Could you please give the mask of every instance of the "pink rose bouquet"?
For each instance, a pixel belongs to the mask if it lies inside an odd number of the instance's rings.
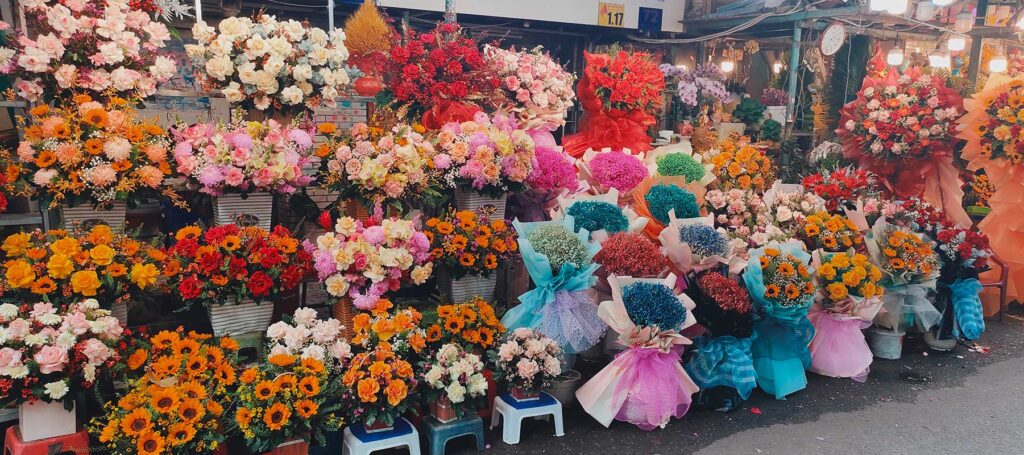
[[[763,199],[767,207],[771,218],[776,226],[791,237],[795,236],[800,229],[805,218],[812,214],[825,211],[826,205],[825,201],[817,195],[805,190],[798,184],[782,184],[777,182],[764,194]]]
[[[738,242],[729,242],[734,246],[755,248],[767,245],[772,240],[784,240],[789,237],[771,221],[767,206],[761,197],[749,190],[732,189],[724,192],[720,190],[709,191],[705,196],[705,206],[715,219],[715,226],[725,230],[729,238],[741,241],[747,245],[742,245]]]
[[[509,108],[528,129],[547,128],[553,131],[564,124],[567,111],[572,107],[575,96],[573,88],[575,77],[555,61],[539,47],[526,51],[508,50],[489,45],[484,48],[485,60],[501,79],[501,88],[510,102]]]
[[[178,128],[174,133],[177,144],[174,151],[177,172],[187,178],[190,184],[198,186],[201,192],[215,196],[228,192],[240,192],[245,193],[263,191],[290,194],[310,183],[312,178],[303,174],[302,170],[309,162],[312,149],[312,137],[304,130],[283,125],[269,119],[266,123],[250,122],[228,126],[201,124]]]
[[[102,310],[95,299],[88,299],[61,310],[49,303],[16,306],[12,304],[0,304],[0,325],[6,337],[0,347],[0,405],[17,404],[39,400],[47,402],[62,402],[70,409],[78,392],[92,387],[100,369],[110,368],[120,359],[116,347],[123,330],[118,320],[110,315],[109,310]]]
[[[511,332],[506,336],[505,340],[491,356],[492,363],[496,366],[496,379],[511,388],[519,389],[527,391],[537,391],[546,386],[561,373],[562,363],[562,351],[557,342],[538,331],[527,328],[520,328]]]
[[[445,124],[436,139],[435,153],[432,158],[434,167],[443,173],[443,185],[447,187],[468,186],[481,193],[502,194],[521,190],[532,170],[535,153],[534,141],[519,126],[517,120],[500,114],[490,117],[483,113],[477,113],[472,121],[459,123],[453,122]]]
[[[68,93],[86,91],[94,95],[110,93],[125,98],[144,98],[155,94],[158,85],[170,79],[177,71],[173,60],[159,53],[171,37],[168,27],[156,21],[145,11],[135,8],[129,0],[108,0],[101,2],[74,0],[34,0],[22,3],[27,21],[33,25],[32,38],[22,33],[16,44],[18,54],[13,73],[16,77],[15,88],[18,96],[29,101],[50,101],[64,99]]]
[[[379,221],[373,217],[365,223],[349,217],[341,217],[333,226],[323,226],[328,232],[318,237],[315,244],[306,240],[303,247],[313,255],[319,280],[324,283],[328,294],[336,298],[351,298],[356,308],[371,309],[386,292],[398,290],[404,283],[422,284],[431,276],[430,242],[425,234],[416,229],[413,221],[392,218]]]
[[[318,319],[316,310],[309,308],[299,308],[290,316],[285,316],[283,320],[273,324],[265,331],[270,356],[281,354],[295,356],[301,359],[314,359],[323,363],[331,371],[340,372],[352,356],[351,347],[343,335],[343,325],[339,320],[331,318],[324,320]]]

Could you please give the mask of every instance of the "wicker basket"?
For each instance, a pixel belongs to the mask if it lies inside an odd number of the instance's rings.
[[[353,321],[357,311],[351,299],[346,297],[338,299],[332,306],[332,318],[339,320],[343,324],[344,328],[342,332],[343,336],[350,339],[354,336]]]

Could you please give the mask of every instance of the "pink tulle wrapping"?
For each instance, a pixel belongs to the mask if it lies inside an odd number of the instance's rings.
[[[812,312],[808,316],[815,328],[815,334],[809,346],[812,359],[811,371],[828,377],[848,377],[859,382],[865,382],[873,356],[861,330],[870,323],[859,318],[823,312]]]
[[[644,430],[649,431],[667,424],[672,417],[679,418],[685,415],[691,405],[691,395],[699,390],[679,364],[682,347],[678,346],[667,352],[649,348],[633,348],[619,354],[613,362],[619,364],[623,375],[615,386],[613,402],[622,403],[616,414],[615,419],[634,424]]]

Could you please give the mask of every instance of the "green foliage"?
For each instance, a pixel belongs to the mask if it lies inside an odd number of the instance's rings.
[[[779,141],[782,136],[782,127],[781,123],[772,119],[768,119],[763,122],[759,133],[761,140],[770,141]]]
[[[757,100],[750,97],[742,99],[733,112],[732,115],[735,119],[745,124],[749,127],[758,124],[763,117],[766,107]]]

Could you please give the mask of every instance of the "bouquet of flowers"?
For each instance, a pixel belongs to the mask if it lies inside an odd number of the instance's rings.
[[[807,244],[808,248],[822,250],[826,252],[842,252],[860,248],[863,242],[862,237],[856,225],[851,219],[841,215],[834,215],[821,211],[807,216],[802,222],[802,232],[798,232],[800,238]]]
[[[746,190],[732,189],[724,192],[720,190],[709,191],[705,196],[705,206],[708,210],[710,215],[714,215],[715,226],[725,230],[728,236],[739,242],[729,242],[735,246],[743,249],[747,247],[754,248],[765,246],[770,242],[787,238],[786,234],[771,222],[767,207],[762,198],[752,191]]]
[[[320,132],[329,131],[326,142],[318,146],[318,151],[326,147],[329,151],[328,155],[321,157],[318,180],[320,185],[339,194],[342,199],[357,199],[370,208],[378,204],[399,207],[409,200],[438,194],[430,188],[430,176],[428,162],[434,154],[433,144],[409,125],[397,124],[389,131],[379,128],[370,128],[364,123],[358,123],[345,133],[338,132],[332,123],[321,124]]]
[[[520,246],[523,261],[535,287],[519,296],[520,304],[508,310],[502,319],[502,323],[510,330],[525,328],[537,329],[555,339],[563,351],[570,353],[578,353],[590,348],[598,342],[606,327],[597,315],[592,295],[587,292],[597,281],[593,275],[599,266],[593,263],[594,256],[601,248],[600,244],[588,240],[591,234],[584,229],[576,230],[574,217],[567,215],[560,220],[529,223],[512,222],[520,236]]]
[[[132,204],[162,196],[169,198],[178,206],[185,205],[164,180],[171,173],[169,143],[162,128],[152,122],[140,120],[128,100],[114,97],[104,104],[92,100],[88,95],[77,95],[72,105],[56,108],[41,104],[29,110],[29,122],[22,122],[24,136],[17,149],[17,164],[25,184],[16,184],[21,195],[41,195],[51,199],[49,207],[54,208],[63,203],[75,205],[87,202],[107,207],[117,201],[126,201]]]
[[[422,375],[421,381],[425,384],[425,394],[432,408],[432,414],[440,421],[447,422],[460,418],[476,409],[473,402],[486,395],[488,387],[487,381],[483,373],[484,365],[479,356],[468,352],[459,344],[444,344],[437,352],[426,361],[420,364]]]
[[[518,328],[508,333],[496,351],[492,351],[491,360],[495,367],[495,379],[508,387],[513,397],[520,399],[536,396],[541,389],[550,385],[550,381],[562,372],[562,351],[557,342],[538,331],[527,328]]]
[[[350,81],[345,63],[348,58],[348,51],[344,45],[345,35],[340,28],[328,32],[294,20],[278,21],[276,16],[260,13],[251,17],[227,17],[215,28],[199,20],[191,30],[197,43],[185,45],[186,52],[197,70],[197,77],[206,90],[219,90],[230,103],[241,103],[245,109],[293,114],[313,109],[321,105],[332,106],[341,89]]]
[[[696,182],[706,185],[715,179],[712,173],[713,165],[709,163],[703,163],[703,156],[699,154],[676,152],[659,154],[654,161],[654,174],[665,177],[682,177],[684,182],[688,184]],[[653,155],[660,149],[655,149],[648,157]]]
[[[55,403],[62,402],[67,410],[72,410],[78,392],[92,387],[101,371],[112,368],[120,356],[116,348],[123,331],[119,321],[106,310],[102,310],[97,300],[87,299],[61,309],[49,303],[24,304],[19,306],[8,303],[0,305],[0,325],[5,338],[0,346],[0,382],[3,386],[0,396],[0,405],[19,404],[38,400]]]
[[[815,335],[810,344],[812,363],[811,371],[831,377],[849,377],[864,383],[873,357],[861,331],[869,325],[881,307],[883,289],[880,285],[882,274],[878,267],[870,263],[868,257],[858,253],[841,252],[825,255],[817,271],[818,285],[825,311],[812,311],[809,317],[815,329]]]
[[[326,432],[337,431],[343,426],[343,407],[338,400],[343,396],[341,385],[321,361],[308,357],[300,358],[294,355],[280,353],[271,355],[258,365],[242,371],[238,378],[239,385],[234,394],[237,398],[237,408],[234,413],[234,421],[245,440],[250,450],[261,452],[271,451],[280,444],[299,438],[316,440],[321,447],[326,444]]]
[[[851,167],[846,167],[829,172],[823,171],[809,175],[803,178],[801,182],[805,190],[814,194],[825,200],[825,208],[830,212],[835,212],[850,205],[864,195],[874,177],[868,171]]]
[[[641,277],[658,277],[665,273],[669,266],[668,260],[663,256],[657,244],[641,233],[634,233],[622,232],[613,235],[601,244],[601,249],[594,257],[594,261],[601,266],[598,273],[605,276],[600,281],[607,285],[606,276],[611,275]]]
[[[489,350],[495,346],[499,338],[506,332],[506,328],[496,316],[494,308],[484,299],[477,297],[469,302],[437,306],[437,320],[426,329],[426,339],[430,346],[435,347],[445,344],[456,344],[472,352]]]
[[[417,230],[412,221],[395,219],[371,220],[366,224],[349,217],[341,217],[332,225],[323,226],[328,232],[318,237],[315,244],[308,241],[304,242],[303,248],[313,256],[318,277],[325,285],[327,292],[334,298],[350,298],[358,309],[370,309],[387,292],[399,289],[404,282],[422,284],[430,277],[432,270],[430,259],[430,240],[424,233]]]
[[[953,163],[953,149],[957,119],[963,114],[962,99],[956,90],[946,86],[944,79],[912,69],[901,75],[891,70],[885,79],[867,78],[856,99],[847,104],[841,111],[840,129],[836,132],[844,145],[843,156],[856,160],[859,166],[879,176],[882,183],[898,197],[922,196],[929,201],[941,205],[953,220],[968,225],[969,219],[960,204],[963,196],[957,171]]]
[[[5,238],[0,247],[4,251],[6,259],[0,266],[4,279],[0,286],[4,296],[20,303],[44,301],[62,307],[89,298],[101,299],[105,306],[124,305],[135,296],[155,289],[162,275],[158,266],[165,256],[160,250],[122,235],[115,235],[107,225],[97,225],[88,231],[73,235],[61,230],[22,232],[13,234]]]
[[[980,298],[982,287],[978,279],[980,274],[989,269],[988,260],[992,255],[987,236],[971,228],[953,227],[939,227],[935,235],[936,243],[936,254],[941,261],[942,265],[937,285],[938,295],[935,302],[942,314],[942,318],[936,332],[938,339],[961,338],[971,340],[978,339],[984,330],[985,326]]]
[[[525,126],[529,130],[537,129],[551,132],[564,124],[566,114],[573,104],[575,97],[573,86],[576,77],[556,62],[539,46],[528,51],[507,50],[487,44],[484,49],[485,60],[501,80],[501,90],[508,100],[509,108]]]
[[[236,384],[237,342],[229,338],[215,339],[208,335],[191,332],[184,334],[180,326],[177,331],[162,331],[147,339],[132,339],[133,353],[126,359],[128,392],[118,400],[106,402],[103,407],[103,414],[92,419],[89,429],[105,448],[115,453],[137,453],[141,454],[214,452],[225,442],[227,430],[223,415],[232,400],[229,392]]]
[[[426,347],[426,335],[424,330],[420,328],[422,316],[417,310],[411,307],[392,311],[393,305],[388,299],[381,299],[371,308],[369,313],[363,312],[353,317],[353,326],[354,334],[351,338],[352,344],[361,348],[363,352],[371,352],[382,346],[403,357],[422,352]]]
[[[312,178],[303,174],[302,169],[309,163],[312,150],[312,139],[307,131],[280,124],[272,119],[264,123],[254,122],[240,123],[229,126],[206,124],[179,127],[174,132],[176,143],[174,154],[177,172],[185,177],[191,185],[196,185],[202,193],[218,196],[226,192],[236,192],[245,193],[263,191],[290,194],[310,183]]]
[[[683,188],[673,183],[669,183],[660,178],[647,179],[633,192],[633,207],[639,215],[650,219],[644,231],[653,239],[657,239],[665,226],[671,223],[673,218],[684,219],[692,219],[701,216],[701,200],[704,195],[704,188],[696,184],[691,184]]]
[[[876,323],[900,332],[904,314],[913,314],[915,323],[923,330],[928,330],[938,323],[940,314],[927,297],[929,291],[935,289],[935,279],[940,269],[939,260],[933,249],[932,244],[920,235],[904,227],[888,224],[884,218],[876,222],[866,239],[867,250],[871,259],[885,274],[881,284],[885,289],[883,310],[875,319]]]
[[[609,283],[612,288],[612,298],[600,304],[599,314],[619,336],[618,341],[628,348],[577,391],[577,397],[585,410],[606,427],[615,419],[631,423],[646,431],[665,426],[672,417],[681,418],[689,409],[692,395],[699,390],[682,367],[680,358],[684,345],[691,344],[690,340],[679,334],[682,330],[696,323],[692,311],[695,305],[687,296],[675,293],[676,276],[670,274],[663,279],[636,279],[628,277],[609,276]]]
[[[612,54],[592,54],[584,52],[586,66],[578,86],[577,93],[585,114],[576,134],[565,137],[562,143],[570,154],[579,157],[587,148],[610,147],[616,150],[626,148],[633,150],[646,151],[651,149],[650,140],[646,133],[647,127],[654,124],[655,120],[652,114],[661,107],[665,83],[664,77],[649,54],[638,52],[634,53],[619,51]]]
[[[673,217],[668,225],[659,235],[659,239],[668,257],[678,272],[685,276],[693,272],[699,273],[708,269],[713,269],[723,264],[734,264],[732,253],[733,247],[729,243],[724,232],[715,229],[713,225],[713,217],[701,217],[688,220],[681,220]]]
[[[574,159],[567,154],[559,147],[548,146],[537,143],[535,149],[535,158],[533,168],[525,183],[529,190],[509,196],[513,201],[509,216],[524,221],[542,221],[547,219],[547,214],[557,203],[557,197],[575,193],[580,190],[580,183],[577,179],[577,171]]]
[[[632,190],[648,177],[649,171],[643,162],[643,154],[634,154],[627,149],[616,151],[606,148],[599,152],[593,149],[589,149],[576,161],[581,176],[589,183],[592,190],[598,193],[607,193],[614,187],[622,196],[628,198]]]
[[[330,372],[340,372],[346,362],[352,355],[351,348],[344,336],[342,323],[336,319],[318,320],[316,310],[309,308],[298,308],[291,317],[286,316],[283,320],[270,325],[266,332],[266,341],[270,355],[284,354],[298,357],[300,360],[311,359],[322,362]]]
[[[724,189],[737,189],[763,192],[774,179],[773,163],[765,153],[752,145],[746,144],[736,144],[731,139],[720,144],[720,148],[711,152],[710,160],[714,167],[712,172],[721,184]]]
[[[295,289],[312,275],[313,266],[311,254],[299,247],[299,242],[284,226],[278,226],[269,232],[258,227],[241,228],[235,225],[224,225],[211,228],[205,232],[197,226],[188,226],[175,233],[176,243],[167,249],[162,273],[170,278],[170,282],[184,309],[194,305],[210,306],[214,304],[223,305],[231,301],[237,305],[248,299],[259,303],[274,298],[287,291]]]
[[[693,311],[696,321],[711,333],[694,339],[695,353],[684,367],[701,389],[697,398],[697,404],[719,410],[730,411],[738,408],[756,386],[756,376],[750,351],[753,320],[753,314],[750,296],[738,282],[713,270],[699,275],[687,292],[692,296],[696,305]]]
[[[341,378],[341,383],[348,391],[342,396],[347,409],[346,415],[350,423],[360,422],[368,426],[382,425],[391,426],[408,410],[411,400],[408,396],[415,391],[418,382],[411,364],[387,345],[379,345],[372,349],[355,355]]]
[[[174,61],[160,53],[172,36],[166,25],[153,19],[150,14],[129,0],[110,0],[98,3],[61,0],[45,0],[24,3],[24,19],[31,23],[34,39],[22,34],[16,42],[17,62],[11,69],[16,79],[14,87],[19,97],[31,102],[41,101],[47,103],[68,98],[71,93],[87,92],[98,97],[110,95],[128,98],[145,98],[155,94],[158,85],[169,80],[177,71]]]
[[[811,366],[811,357],[808,345],[814,336],[814,327],[806,316],[816,290],[813,278],[813,271],[808,265],[810,255],[802,250],[802,244],[794,241],[753,250],[750,255],[749,264],[743,276],[745,285],[763,316],[754,323],[754,342],[751,349],[758,384],[764,391],[780,399],[807,386],[805,369]]]
[[[385,90],[381,95],[397,104],[406,107],[410,115],[420,118],[423,125],[429,129],[435,130],[450,122],[458,123],[471,120],[484,107],[498,105],[503,94],[498,91],[503,82],[488,64],[475,41],[463,35],[461,27],[456,24],[442,23],[430,32],[421,34],[409,29],[401,40],[394,42],[390,51],[390,57],[383,71]]]
[[[825,201],[812,193],[804,191],[800,185],[781,184],[777,182],[764,194],[763,199],[769,210],[769,215],[776,226],[790,237],[795,237],[806,217],[813,213],[825,211]]]
[[[500,115],[490,117],[483,113],[478,113],[469,121],[445,124],[437,136],[435,150],[432,160],[432,165],[442,173],[442,185],[448,188],[463,186],[484,194],[502,194],[520,190],[531,172],[534,158],[534,142],[517,124],[516,120]]]
[[[425,224],[424,234],[430,242],[430,260],[439,266],[444,266],[455,279],[468,275],[477,275],[487,277],[494,272],[500,263],[510,260],[518,252],[517,233],[503,220],[490,220],[486,213],[463,210],[456,211],[452,210],[439,217],[429,218]]]
[[[577,228],[586,230],[591,234],[591,238],[599,243],[603,243],[609,236],[621,232],[640,232],[646,225],[649,219],[638,216],[629,206],[621,208],[618,204],[620,194],[615,188],[611,188],[608,193],[594,195],[578,194],[568,197],[558,197],[558,207],[552,211],[551,218],[557,220],[567,215],[574,217]]]
[[[940,277],[959,279],[966,278],[976,278],[981,273],[989,269],[989,259],[992,255],[987,236],[984,234],[968,228],[943,226],[936,230],[935,239],[937,243],[936,252],[942,263]]]
[[[772,87],[762,90],[761,103],[766,106],[786,106],[789,98],[788,93],[784,90],[779,89]]]
[[[688,117],[692,117],[701,112],[699,108],[728,102],[730,94],[724,83],[726,77],[714,63],[709,63],[696,66],[693,70],[689,71],[674,65],[662,64],[659,68],[668,82],[676,84],[674,94],[681,104],[687,107],[689,113]]]

